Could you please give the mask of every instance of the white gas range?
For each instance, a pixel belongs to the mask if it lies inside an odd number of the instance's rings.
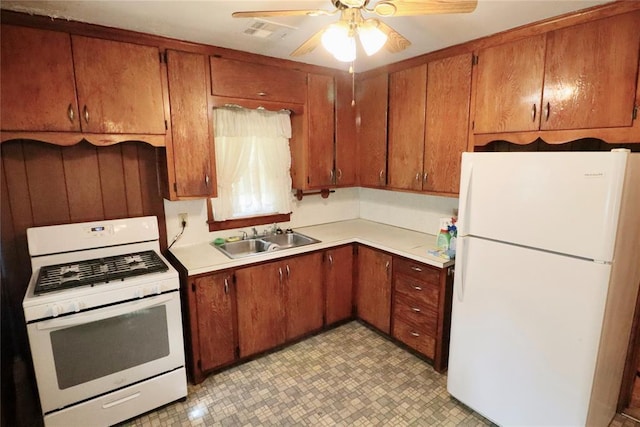
[[[180,304],[178,273],[159,252],[157,220],[154,216],[32,228],[26,231],[33,272],[23,303],[33,361],[45,425],[112,425],[186,396],[187,392]]]

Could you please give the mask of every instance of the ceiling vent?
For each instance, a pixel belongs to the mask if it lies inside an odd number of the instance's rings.
[[[268,38],[274,36],[283,37],[291,30],[297,29],[296,27],[285,25],[262,19],[254,19],[254,22],[247,28],[242,32],[245,34],[256,37],[263,38]]]

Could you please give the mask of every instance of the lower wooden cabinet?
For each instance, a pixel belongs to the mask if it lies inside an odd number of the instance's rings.
[[[447,368],[452,286],[452,268],[442,269],[426,265],[365,246],[350,244],[312,253],[284,258],[270,262],[194,277],[185,277],[188,309],[186,313],[189,327],[185,334],[190,341],[188,363],[192,380],[196,383],[201,382],[209,372],[290,342],[328,326],[354,317],[355,312],[360,319],[432,360],[436,370],[442,372]]]
[[[324,255],[325,259],[324,268],[325,292],[326,296],[325,301],[325,323],[328,325],[353,317],[353,270],[354,266],[353,249],[353,245],[349,245],[326,250]]]
[[[393,287],[392,336],[432,360],[436,371],[442,372],[446,369],[448,357],[450,322],[451,317],[452,287],[453,282],[452,267],[442,269],[394,256],[393,265]]]
[[[191,369],[194,382],[199,383],[205,378],[203,372],[232,363],[236,358],[235,307],[235,291],[233,285],[233,273],[224,272],[200,277],[190,280],[191,294],[189,300],[190,306],[189,315],[191,323],[190,333],[192,346]]]
[[[289,258],[282,260],[236,270],[238,322],[239,352],[240,358],[259,353],[323,327],[322,300],[323,296],[322,287],[323,282],[322,271],[322,252],[317,252],[312,254]]]
[[[364,246],[358,246],[358,281],[356,297],[357,313],[358,317],[386,334],[390,334],[391,294],[391,284],[392,256],[386,253]]]

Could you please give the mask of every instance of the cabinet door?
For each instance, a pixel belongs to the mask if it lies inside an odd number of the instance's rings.
[[[296,103],[297,104],[304,104],[306,95],[306,73],[287,68],[234,60],[218,57],[210,57],[211,72],[212,94],[220,96]]]
[[[389,79],[389,122],[388,157],[388,185],[393,188],[422,190],[424,136],[425,132],[425,118],[426,96],[427,66],[424,64],[420,66],[407,69],[390,74]]]
[[[353,304],[353,247],[350,245],[327,250],[325,253],[325,276],[326,294],[325,317],[327,325],[352,317]]]
[[[470,53],[430,62],[428,66],[427,100],[424,157],[423,190],[436,192],[451,193],[459,193],[459,182],[461,158],[461,153],[466,150],[468,139],[469,107],[470,101],[472,58]]]
[[[337,186],[342,187],[355,186],[357,182],[357,166],[358,162],[357,151],[356,124],[356,104],[352,105],[354,84],[352,79],[352,75],[343,75],[336,78],[336,134],[335,139],[336,149],[335,162],[336,182]]]
[[[334,105],[335,91],[333,77],[325,75],[308,74],[307,99],[308,137],[307,181],[309,188],[326,188],[334,184],[334,126],[335,122],[334,111]]]
[[[215,197],[216,190],[215,177],[215,152],[211,132],[212,128],[209,121],[208,100],[208,58],[204,55],[168,50],[167,57],[168,79],[172,129],[172,148],[173,166],[175,170],[175,188],[178,197],[203,196]]]
[[[166,134],[165,123],[159,48],[72,35],[73,57],[75,67],[78,98],[83,131],[97,133]]]
[[[631,126],[635,99],[640,39],[640,10],[555,31],[548,34],[543,107],[545,113],[541,120],[541,129],[577,129]]]
[[[264,351],[283,343],[285,339],[285,328],[283,298],[285,274],[279,263],[269,263],[258,266],[241,269],[236,271],[238,330],[240,357],[244,357]]]
[[[361,186],[384,187],[386,182],[387,136],[387,114],[388,74],[381,74],[377,76],[357,81],[356,86],[356,103],[357,113],[356,122],[359,159],[359,176]]]
[[[488,133],[538,130],[543,82],[545,46],[546,34],[537,36],[484,49],[478,52],[477,81],[474,134]]]
[[[231,362],[235,359],[235,347],[233,313],[233,295],[232,276],[226,273],[202,277],[195,279],[196,295],[196,305],[201,367],[203,372]]]
[[[358,270],[357,307],[358,317],[387,334],[390,334],[391,294],[391,269],[392,256],[364,246],[358,246]]]
[[[79,131],[80,127],[76,97],[70,36],[65,33],[2,24],[1,44],[1,73],[2,77],[1,92],[0,120],[2,130],[33,131]]]
[[[318,252],[312,254],[288,259],[281,263],[282,268],[285,272],[287,285],[285,302],[286,312],[286,339],[291,340],[321,328],[323,324],[322,253]]]

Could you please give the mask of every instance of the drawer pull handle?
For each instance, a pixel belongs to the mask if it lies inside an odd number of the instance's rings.
[[[227,294],[229,293],[229,287],[228,278],[225,278],[224,281],[224,293]]]
[[[413,286],[413,289],[417,291],[422,291],[422,287],[418,286]]]
[[[263,97],[267,95],[267,93],[263,92],[258,92],[257,95],[261,97]]]
[[[106,404],[102,405],[103,410],[104,409],[108,409],[115,406],[119,405],[136,398],[140,397],[141,393],[139,392],[134,393],[134,394]]]
[[[414,337],[419,337],[420,335],[419,333],[412,331],[409,333]]]
[[[418,308],[414,307],[411,308],[412,311],[418,313],[422,311]]]
[[[418,272],[422,272],[422,269],[421,268],[416,266],[413,266],[410,268],[414,271]]]
[[[72,104],[69,104],[68,109],[68,117],[73,124],[75,116],[74,110]]]

